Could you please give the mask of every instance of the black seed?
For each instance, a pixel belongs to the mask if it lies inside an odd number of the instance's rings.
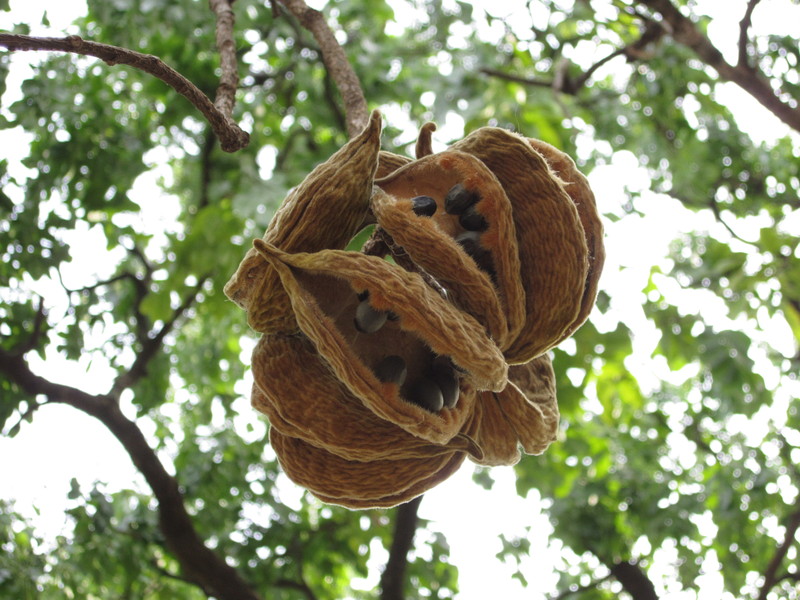
[[[462,184],[456,184],[447,193],[444,200],[445,211],[449,214],[460,214],[479,200],[479,195],[475,192],[467,190]]]
[[[480,236],[479,232],[472,231],[468,231],[462,233],[455,237],[455,241],[461,245],[465,252],[471,256],[479,268],[488,273],[493,280],[496,280],[496,273],[490,251],[480,246],[479,242]]]
[[[426,377],[421,377],[409,386],[404,395],[407,400],[431,412],[438,412],[442,409],[444,402],[442,391],[433,379]]]
[[[437,209],[436,201],[431,196],[419,196],[412,198],[412,209],[414,213],[420,216],[425,216],[430,217],[434,215]]]
[[[370,291],[366,290],[357,294],[358,301],[362,301],[366,300],[369,296],[369,292]]]
[[[391,311],[387,311],[387,320],[395,322],[394,321],[399,321],[399,316],[395,313]]]
[[[451,408],[455,408],[459,395],[459,385],[457,373],[448,357],[440,356],[435,359],[432,366],[431,377],[439,387],[442,393],[444,407]]]
[[[400,386],[404,383],[407,374],[407,370],[405,362],[400,356],[390,355],[382,359],[375,367],[375,373],[378,379],[385,383],[395,383]]]
[[[384,311],[378,311],[373,308],[366,299],[360,302],[356,309],[354,321],[355,326],[358,331],[364,333],[373,333],[379,330],[385,323],[389,314]]]
[[[469,231],[484,231],[488,228],[488,224],[484,216],[477,212],[474,204],[465,210],[459,217],[459,224],[465,229]]]

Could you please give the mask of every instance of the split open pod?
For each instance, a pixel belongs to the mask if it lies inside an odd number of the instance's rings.
[[[389,507],[409,500],[449,477],[467,457],[482,465],[511,465],[523,454],[540,454],[556,439],[558,416],[553,370],[547,351],[577,329],[591,311],[603,262],[602,229],[590,188],[569,157],[551,146],[496,128],[481,128],[443,152],[433,153],[431,123],[421,129],[414,159],[379,150],[380,118],[375,112],[365,130],[315,170],[286,199],[261,239],[255,240],[224,292],[248,312],[248,323],[263,334],[253,352],[253,406],[270,418],[270,440],[287,475],[322,500],[352,508]],[[377,224],[376,234],[362,253],[342,250],[365,224]]]

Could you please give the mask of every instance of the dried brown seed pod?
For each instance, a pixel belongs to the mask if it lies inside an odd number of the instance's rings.
[[[588,257],[589,265],[580,311],[577,318],[566,332],[564,337],[568,337],[585,321],[594,305],[597,293],[599,280],[605,259],[605,253],[603,241],[603,227],[598,214],[594,195],[585,176],[577,168],[574,161],[565,153],[542,141],[528,138],[528,143],[545,158],[553,171],[565,183],[564,188],[576,206],[583,228],[589,253]]]
[[[340,381],[375,414],[432,443],[446,444],[459,432],[471,413],[474,395],[465,393],[455,407],[434,413],[421,408],[405,397],[408,387],[430,368],[437,356],[447,356],[463,373],[461,379],[462,391],[469,388],[502,390],[507,382],[507,366],[499,349],[473,317],[459,310],[426,285],[418,274],[408,272],[377,257],[351,252],[331,250],[314,253],[287,254],[260,240],[255,240],[254,245],[276,270],[289,297],[300,328],[309,338]],[[393,312],[399,318],[387,322],[379,333],[363,334],[356,329],[353,316],[361,300],[358,295],[366,291],[374,309]],[[381,382],[375,374],[375,367],[387,354],[400,355],[406,363],[408,371],[405,386]]]
[[[286,198],[268,226],[262,239],[288,252],[311,252],[328,248],[344,248],[367,220],[373,180],[378,164],[381,124],[379,112],[374,111],[367,126],[360,135],[352,139],[328,160],[314,169]],[[289,302],[276,274],[256,251],[251,248],[224,289],[225,294],[248,312],[248,323],[255,331],[264,332],[297,330]]]
[[[271,334],[262,336],[253,352],[252,368],[255,379],[251,398],[252,406],[269,417],[271,426],[284,435],[300,439],[345,459],[363,461],[396,458],[419,458],[436,456],[458,450],[471,449],[473,445],[469,439],[457,435],[445,445],[433,444],[377,416],[338,379],[307,337],[300,335]],[[463,392],[472,396],[464,401],[470,408],[474,402],[475,392],[470,389]]]
[[[451,146],[451,150],[465,152],[478,158],[497,178],[511,202],[513,219],[517,234],[522,281],[526,299],[526,319],[520,333],[509,347],[503,350],[509,363],[523,363],[542,354],[561,340],[579,319],[588,270],[588,248],[578,212],[560,180],[554,176],[546,161],[525,138],[502,129],[487,127],[478,130]]]
[[[510,344],[524,324],[525,312],[525,295],[521,284],[519,256],[511,205],[497,178],[476,158],[461,152],[441,152],[415,161],[376,181],[377,188],[371,200],[373,210],[380,224],[404,250],[417,265],[434,277],[447,291],[452,302],[481,321],[503,351]],[[459,215],[445,211],[445,201],[450,191],[459,186],[470,196],[475,209],[486,222],[485,232],[467,231],[460,222]],[[438,208],[430,218],[414,214],[413,198],[421,194],[433,198]],[[472,247],[459,242],[467,239],[463,236],[475,236]]]
[[[323,501],[351,508],[366,508],[389,507],[405,502],[425,492],[453,474],[465,459],[465,453],[456,451],[434,457],[361,462],[346,460],[296,438],[288,437],[271,428],[270,442],[278,455],[282,468],[293,481],[305,487]]]
[[[525,364],[512,366],[509,373],[510,384],[500,392],[481,392],[476,407],[476,417],[480,424],[474,436],[474,442],[481,448],[482,456],[470,456],[474,462],[485,465],[513,465],[520,460],[520,446],[526,454],[541,454],[556,438],[559,416],[556,398],[555,378],[550,357],[545,354]]]

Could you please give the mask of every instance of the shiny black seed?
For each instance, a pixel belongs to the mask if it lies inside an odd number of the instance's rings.
[[[481,232],[486,230],[488,228],[488,224],[484,216],[477,212],[474,204],[465,210],[459,217],[459,224],[465,229],[469,231],[477,231]]]
[[[490,251],[480,246],[479,242],[480,236],[480,232],[470,231],[466,231],[455,237],[455,241],[461,245],[465,252],[471,256],[479,268],[488,273],[493,280],[496,280],[496,273]]]
[[[468,208],[476,203],[480,198],[476,192],[467,190],[462,184],[456,184],[447,193],[444,200],[445,211],[449,214],[457,215],[462,213]]]
[[[459,395],[459,385],[457,373],[453,366],[451,361],[447,357],[441,356],[435,359],[432,366],[431,377],[439,387],[442,393],[444,407],[450,408],[454,408],[457,403]]]
[[[444,402],[442,391],[438,385],[433,379],[426,377],[421,377],[410,385],[403,395],[409,401],[431,412],[438,412],[442,409]]]
[[[375,367],[375,373],[378,379],[385,383],[394,383],[398,385],[402,385],[406,378],[407,372],[406,363],[400,356],[390,355],[382,359]]]
[[[373,333],[379,330],[385,323],[388,317],[388,313],[384,311],[378,311],[373,308],[366,299],[360,302],[356,308],[354,323],[357,330],[363,333]]]
[[[437,209],[436,201],[431,196],[418,196],[411,199],[413,212],[418,215],[430,217],[434,215]]]
[[[357,297],[360,302],[366,300],[369,296],[369,292],[370,291],[366,290],[357,294]]]

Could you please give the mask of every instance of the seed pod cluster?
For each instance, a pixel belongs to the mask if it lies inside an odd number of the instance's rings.
[[[421,128],[415,160],[379,149],[380,115],[374,112],[366,129],[310,174],[284,201],[262,239],[255,240],[224,292],[247,312],[250,326],[262,334],[253,354],[253,406],[270,418],[270,440],[287,475],[322,500],[352,508],[387,507],[405,502],[449,477],[467,457],[481,465],[514,465],[523,453],[541,454],[556,437],[558,412],[552,367],[546,351],[572,333],[586,318],[594,302],[603,261],[602,230],[590,189],[570,158],[551,146],[496,128],[481,128],[442,152],[432,152],[432,123]],[[369,223],[377,226],[361,253],[343,250],[357,232]]]

